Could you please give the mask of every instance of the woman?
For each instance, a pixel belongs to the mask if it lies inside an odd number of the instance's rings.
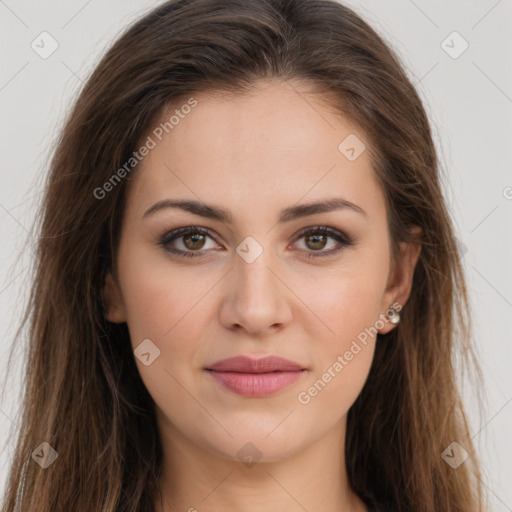
[[[453,359],[457,353],[476,365],[471,343],[466,289],[450,218],[441,190],[437,159],[425,110],[396,56],[371,27],[346,6],[326,0],[171,1],[138,20],[109,49],[83,88],[58,141],[42,208],[36,273],[26,320],[30,320],[30,343],[23,424],[13,460],[4,511],[118,511],[321,510],[325,512],[484,510],[479,468],[456,383]]]

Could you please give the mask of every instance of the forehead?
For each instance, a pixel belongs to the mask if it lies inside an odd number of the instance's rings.
[[[383,205],[383,198],[372,169],[368,150],[369,144],[361,130],[328,104],[325,97],[319,97],[297,83],[271,81],[262,83],[250,93],[235,95],[211,92],[192,95],[196,103],[193,108],[182,108],[186,101],[165,111],[149,133],[155,145],[143,159],[131,184],[131,195],[142,203],[139,211],[150,202],[169,197],[196,199],[222,204],[229,203],[235,209],[250,204],[256,209],[295,203],[304,198],[309,201],[327,196],[340,195],[353,202],[367,203],[373,201],[376,207]],[[357,153],[347,153],[351,145]]]

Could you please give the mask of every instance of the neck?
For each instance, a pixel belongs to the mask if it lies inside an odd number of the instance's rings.
[[[192,443],[167,422],[161,430],[164,457],[160,483],[161,496],[156,499],[155,512],[216,512],[226,510],[235,510],[239,512],[302,512],[306,511],[339,512],[367,512],[367,508],[360,498],[350,489],[346,472],[344,446],[346,418],[343,422],[314,444],[296,453],[271,461],[261,460],[250,466],[238,460],[233,460]]]

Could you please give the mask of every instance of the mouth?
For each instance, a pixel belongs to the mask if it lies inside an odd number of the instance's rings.
[[[264,397],[275,393],[290,386],[306,374],[308,370],[297,363],[275,356],[269,356],[259,359],[254,359],[247,356],[238,356],[217,362],[204,370],[219,384],[224,388],[239,395],[250,397]]]

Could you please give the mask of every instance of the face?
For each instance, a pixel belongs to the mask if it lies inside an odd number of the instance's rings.
[[[392,267],[384,196],[371,169],[364,133],[299,85],[264,81],[255,93],[234,99],[212,94],[196,94],[197,105],[160,138],[150,134],[156,144],[144,158],[129,186],[118,255],[118,280],[108,276],[105,290],[109,306],[107,319],[127,323],[140,375],[156,403],[159,427],[178,444],[180,439],[225,459],[241,460],[246,450],[264,461],[277,460],[306,449],[334,431],[342,431],[347,412],[360,393],[370,370],[376,341],[375,329],[384,334],[395,326],[384,317],[391,303],[406,303],[418,250],[405,246],[396,267]],[[217,361],[242,355],[257,359],[272,355],[295,362],[301,370],[257,375],[241,372],[208,371]],[[192,211],[167,205],[151,208],[164,200],[197,202],[203,208]],[[301,208],[297,207],[337,200],[336,208]],[[222,210],[227,218],[207,216],[215,210]],[[167,121],[175,109],[161,118]]]

